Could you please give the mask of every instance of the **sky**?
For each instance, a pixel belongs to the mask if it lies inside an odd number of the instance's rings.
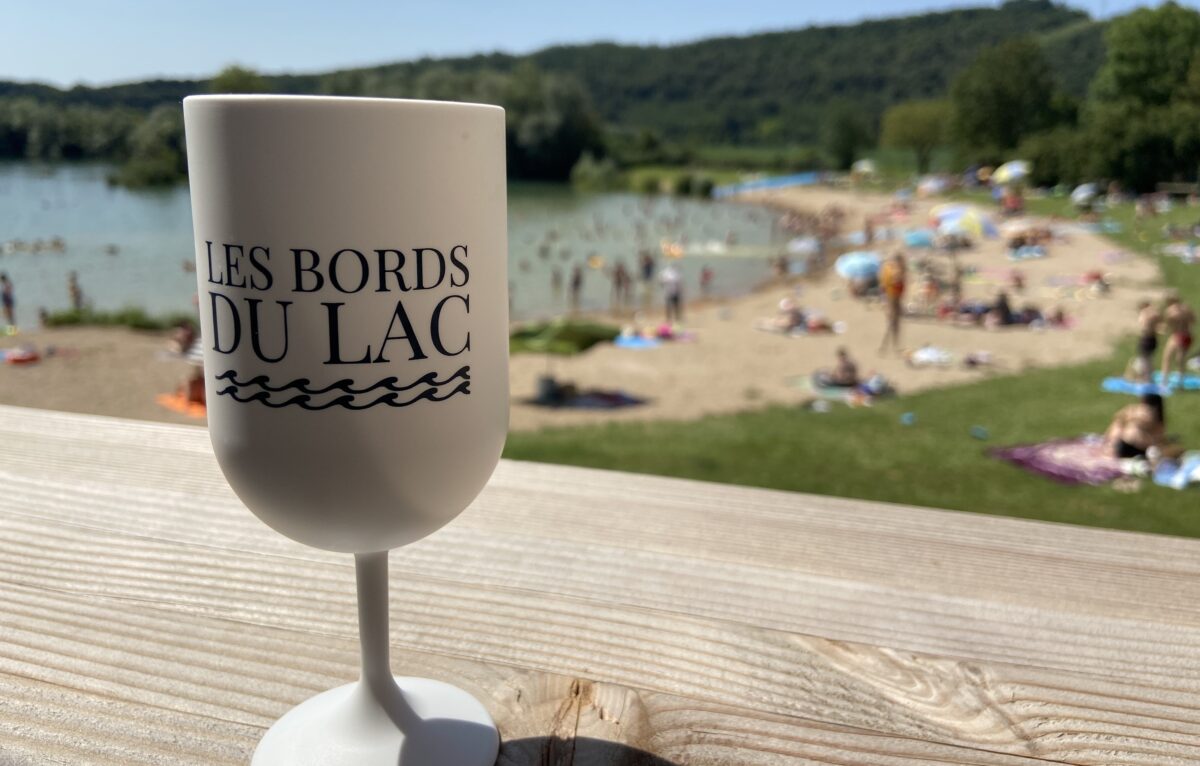
[[[315,72],[419,58],[499,51],[524,53],[555,44],[607,41],[662,44],[819,24],[833,24],[958,7],[999,4],[989,0],[722,0],[607,0],[602,3],[571,0],[342,0],[335,3],[306,0],[108,0],[44,0],[37,2],[16,1],[4,8],[5,41],[0,46],[0,80],[38,81],[58,85],[115,83],[162,77],[206,77],[234,62],[265,72]],[[1098,16],[1112,16],[1152,2],[1132,0],[1075,0],[1069,4]],[[1184,0],[1185,5],[1200,7],[1200,0]]]

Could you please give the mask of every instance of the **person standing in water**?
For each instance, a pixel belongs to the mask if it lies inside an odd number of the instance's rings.
[[[1180,375],[1184,375],[1187,357],[1193,341],[1193,329],[1196,317],[1192,309],[1182,302],[1177,294],[1173,293],[1168,296],[1162,317],[1163,330],[1167,338],[1163,353],[1162,364],[1163,385],[1168,385],[1172,366],[1177,362]]]
[[[626,308],[629,302],[629,295],[632,278],[625,266],[624,261],[619,261],[613,269],[611,275],[612,284],[611,309],[612,313],[617,313]]]
[[[660,280],[664,293],[666,323],[682,322],[682,293],[683,289],[682,282],[682,277],[679,271],[673,264],[669,264],[661,271]]]
[[[83,294],[78,281],[77,272],[71,271],[68,276],[68,291],[71,305],[73,310],[77,312],[82,310],[84,306]]]
[[[7,327],[11,328],[15,328],[15,305],[13,284],[6,273],[0,273],[0,303],[2,305],[4,320]]]
[[[571,313],[578,313],[580,308],[581,294],[583,286],[583,269],[581,265],[576,264],[572,270],[570,278],[570,309]]]
[[[643,304],[646,308],[650,305],[651,301],[655,268],[655,261],[650,252],[646,250],[642,250],[639,255],[639,270],[642,283],[643,299]]]
[[[889,342],[896,351],[900,348],[900,333],[903,310],[903,299],[906,288],[907,265],[903,254],[896,253],[884,263],[879,272],[879,281],[885,300],[886,319],[887,323],[884,337],[880,347],[880,353],[886,352]]]

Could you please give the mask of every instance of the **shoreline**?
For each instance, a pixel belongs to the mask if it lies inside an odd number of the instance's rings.
[[[885,328],[881,306],[851,298],[832,270],[770,283],[745,295],[686,304],[682,327],[695,335],[692,342],[671,342],[646,350],[629,350],[604,343],[576,356],[547,358],[546,354],[520,353],[510,358],[511,430],[518,431],[627,420],[686,420],[777,405],[796,406],[812,400],[812,392],[797,384],[817,369],[832,366],[837,347],[848,346],[862,373],[879,372],[894,383],[900,395],[924,389],[963,384],[995,375],[1019,374],[1029,369],[1069,365],[1110,356],[1116,343],[1132,332],[1136,301],[1162,294],[1161,275],[1153,260],[1134,254],[1113,262],[1104,256],[1120,248],[1102,236],[1074,230],[1069,242],[1054,242],[1048,258],[1011,265],[1002,241],[990,240],[961,256],[964,264],[978,267],[980,278],[964,285],[965,298],[989,298],[997,288],[987,277],[1016,267],[1026,275],[1027,291],[1019,300],[1039,302],[1046,310],[1060,302],[1074,320],[1071,329],[979,328],[913,318],[905,323],[902,346],[912,349],[930,343],[960,356],[987,350],[1000,364],[992,368],[910,368],[899,355],[875,353]],[[0,403],[200,425],[205,421],[171,411],[155,402],[155,395],[171,391],[189,371],[185,361],[165,357],[166,334],[105,327],[75,327],[27,332],[0,339],[0,348],[9,349],[24,343],[58,347],[60,353],[31,366],[0,365]],[[856,230],[866,212],[875,212],[890,202],[887,196],[818,186],[749,194],[743,201],[810,213],[834,202],[847,211],[847,229]],[[583,389],[618,390],[648,400],[644,405],[612,410],[547,409],[524,402],[536,396],[539,378],[548,372]],[[755,323],[774,316],[783,297],[845,326],[844,333],[790,337],[755,329]],[[1110,295],[1102,298],[1067,296],[1054,282],[1101,268],[1115,281]],[[589,311],[578,316],[621,326],[630,322],[634,313],[621,316]],[[922,222],[936,199],[914,203],[913,222]],[[643,313],[648,327],[661,324],[662,307],[657,304]]]

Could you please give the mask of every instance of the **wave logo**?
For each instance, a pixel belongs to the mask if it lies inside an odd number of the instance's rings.
[[[351,410],[363,410],[382,405],[393,407],[406,407],[422,401],[441,402],[459,394],[470,395],[470,366],[465,366],[440,381],[436,372],[429,372],[408,384],[403,384],[395,377],[387,377],[364,387],[355,387],[355,380],[343,379],[322,387],[314,387],[308,378],[299,378],[282,385],[273,385],[268,375],[261,375],[242,381],[233,369],[216,376],[216,380],[228,384],[216,392],[218,396],[227,396],[237,402],[247,404],[256,402],[271,408],[297,406],[307,410],[315,411],[338,407]]]

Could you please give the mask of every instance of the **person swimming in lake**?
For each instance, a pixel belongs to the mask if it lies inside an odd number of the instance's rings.
[[[1147,457],[1151,449],[1161,447],[1165,440],[1165,407],[1162,395],[1150,393],[1144,395],[1139,403],[1124,407],[1117,413],[1105,434],[1105,448],[1116,458],[1126,458]]]

